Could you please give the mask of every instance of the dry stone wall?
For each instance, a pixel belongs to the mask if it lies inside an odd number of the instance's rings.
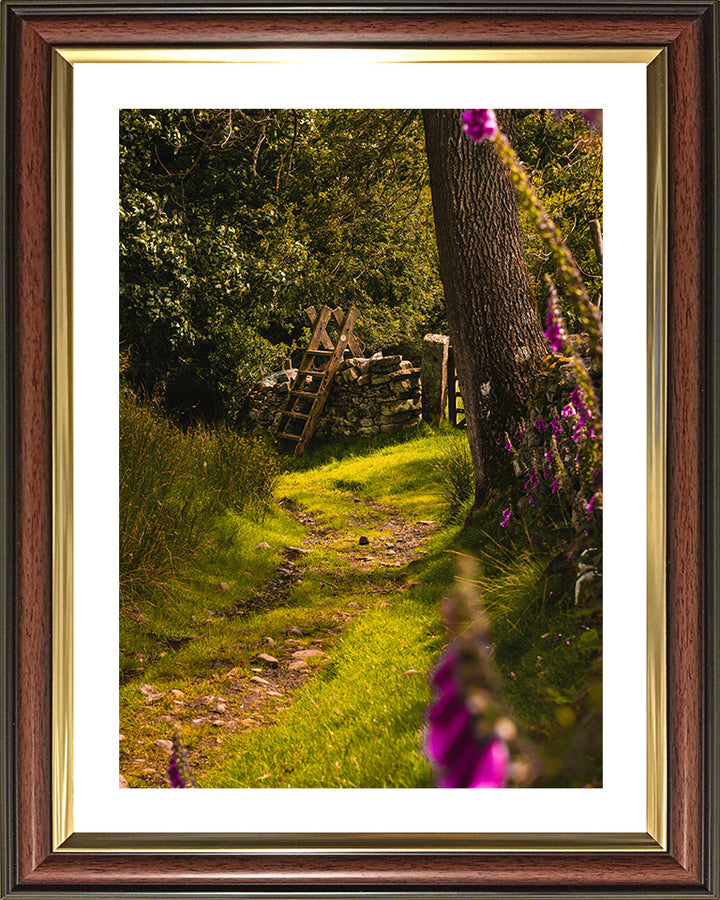
[[[417,422],[421,416],[421,396],[420,369],[398,355],[385,357],[379,353],[369,359],[357,358],[343,360],[335,377],[316,432],[320,435],[357,435],[364,436],[393,432]],[[259,426],[273,427],[286,400],[288,393],[297,373],[297,369],[289,369],[264,378],[251,392],[249,420]]]

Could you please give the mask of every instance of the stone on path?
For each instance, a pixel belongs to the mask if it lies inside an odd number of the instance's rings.
[[[271,682],[257,675],[250,677],[249,681],[253,683],[263,685],[267,685]]]
[[[276,642],[272,637],[268,636],[267,636],[263,638],[264,643],[268,644],[270,646],[275,646]]]
[[[173,749],[173,741],[160,739],[153,742],[155,746],[156,746],[168,753],[171,753]]]
[[[302,637],[303,633],[298,626],[290,626],[287,630],[287,634],[298,637]]]
[[[219,585],[220,590],[226,591],[229,590],[229,585],[225,582],[220,582]]]
[[[129,789],[130,787],[129,783],[128,782],[125,777],[121,774],[119,776],[119,788],[122,789]]]
[[[293,546],[289,546],[285,548],[285,553],[288,557],[293,558],[300,558],[309,554],[310,550],[298,547]]]
[[[271,545],[264,541],[259,543],[258,543],[255,548],[257,550],[267,550],[271,549]]]
[[[279,664],[278,659],[273,656],[265,653],[261,653],[256,656],[256,659],[260,660],[267,666],[271,668],[278,668]]]
[[[154,686],[146,684],[140,684],[139,688],[144,698],[146,703],[150,703],[165,696],[163,691],[161,692]]]
[[[322,651],[314,648],[309,649],[294,651],[292,654],[293,659],[302,660],[307,659],[312,657],[323,656],[326,654]]]
[[[288,669],[292,671],[305,669],[308,668],[307,663],[302,659],[298,659],[300,660],[295,660],[288,665]]]

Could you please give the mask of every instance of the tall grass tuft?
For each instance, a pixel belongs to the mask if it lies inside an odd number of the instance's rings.
[[[207,541],[219,516],[228,510],[238,513],[251,507],[261,515],[266,510],[280,472],[277,457],[264,440],[240,435],[225,426],[182,431],[157,409],[126,394],[120,400],[120,573],[121,595],[126,598],[134,596],[146,586],[160,584],[195,556]]]
[[[472,460],[467,438],[464,432],[457,432],[446,438],[434,467],[439,477],[439,487],[442,498],[444,518],[449,522],[459,522],[465,515],[474,499],[475,486]]]

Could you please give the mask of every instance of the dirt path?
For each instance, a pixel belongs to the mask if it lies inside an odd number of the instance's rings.
[[[347,517],[344,529],[332,528],[286,497],[279,504],[308,530],[302,546],[284,548],[280,565],[264,584],[224,613],[224,617],[236,621],[241,630],[243,619],[265,609],[286,605],[291,598],[294,587],[310,577],[332,600],[315,623],[312,636],[306,636],[298,626],[291,626],[282,640],[265,637],[252,658],[252,675],[237,667],[215,672],[216,693],[198,693],[179,676],[178,687],[164,691],[151,684],[139,684],[144,699],[139,711],[141,736],[133,742],[120,735],[120,770],[132,786],[167,787],[167,765],[172,747],[169,739],[177,728],[186,740],[189,770],[201,773],[212,760],[225,736],[269,725],[293,702],[294,695],[330,657],[333,645],[344,628],[363,613],[363,603],[344,599],[358,594],[357,581],[365,573],[373,573],[362,586],[370,606],[386,605],[383,596],[396,594],[412,585],[404,568],[423,555],[425,542],[437,523],[430,521],[411,522],[399,510],[366,500],[355,500],[357,511]],[[330,553],[340,555],[344,565],[327,570],[323,565]],[[362,529],[371,527],[374,538],[366,544]],[[159,728],[165,737],[153,739]],[[319,555],[310,552],[321,547]],[[216,662],[208,659],[209,669]]]

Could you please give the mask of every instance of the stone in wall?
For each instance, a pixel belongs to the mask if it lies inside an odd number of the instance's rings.
[[[316,431],[317,435],[367,436],[395,431],[418,422],[421,417],[421,398],[420,369],[398,355],[386,356],[379,353],[370,358],[349,358],[342,362],[334,379]],[[266,377],[251,390],[249,420],[256,425],[273,429],[285,403],[289,389],[297,373],[297,369],[289,369]]]

